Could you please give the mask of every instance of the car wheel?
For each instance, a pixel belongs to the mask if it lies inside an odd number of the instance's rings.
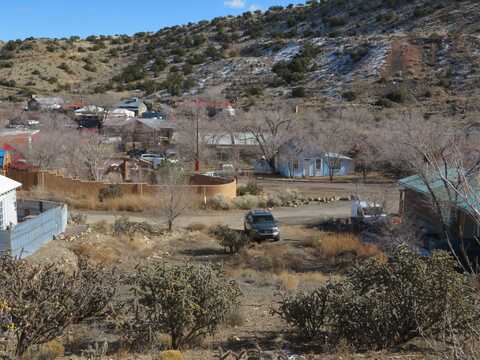
[[[280,235],[276,237],[274,237],[274,241],[276,242],[280,241],[281,237],[280,239]]]

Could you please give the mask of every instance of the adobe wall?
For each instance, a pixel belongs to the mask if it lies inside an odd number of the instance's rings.
[[[34,171],[10,169],[8,173],[8,177],[22,183],[22,190],[29,191],[36,187],[44,191],[55,193],[55,192],[75,195],[79,197],[97,195],[101,189],[113,184],[104,182],[87,181],[65,177],[54,173],[43,171]],[[209,199],[217,195],[222,195],[227,199],[232,199],[236,198],[237,183],[235,179],[227,180],[201,175],[193,175],[190,180],[190,185],[186,185],[178,186],[179,191],[191,191],[202,199]],[[167,188],[167,186],[157,185],[151,185],[144,183],[121,183],[115,185],[119,185],[124,195],[153,195]]]

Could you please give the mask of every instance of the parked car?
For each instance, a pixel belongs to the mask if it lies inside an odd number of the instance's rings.
[[[280,241],[280,231],[278,223],[274,217],[271,212],[264,210],[252,210],[246,214],[244,222],[244,229],[246,234],[254,240],[261,240],[272,239],[276,241]]]

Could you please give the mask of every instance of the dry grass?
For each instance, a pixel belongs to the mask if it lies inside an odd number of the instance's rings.
[[[292,248],[286,244],[273,245],[265,244],[253,248],[249,248],[242,251],[238,260],[239,261],[238,265],[247,267],[258,271],[269,272],[279,274],[285,271],[293,270],[294,271],[300,271],[302,263],[298,254],[294,253]]]
[[[121,257],[121,253],[119,250],[109,246],[102,245],[90,243],[82,243],[78,244],[75,244],[72,249],[75,254],[80,257],[89,259],[91,261],[97,264],[111,265],[118,263]]]
[[[102,202],[99,201],[97,197],[93,196],[82,198],[65,197],[64,199],[67,203],[69,205],[77,209],[113,211],[141,212],[147,210],[158,209],[158,199],[151,197],[135,195],[125,195],[121,197],[112,199],[107,199]]]
[[[42,191],[38,189],[34,189],[30,191],[19,193],[19,198],[33,198],[54,201],[63,202],[73,209],[89,210],[112,211],[141,212],[147,210],[153,210],[158,209],[159,205],[158,199],[154,196],[127,195],[117,198],[107,199],[102,202],[93,194],[90,196],[75,196],[71,194],[59,193],[53,193]]]
[[[131,235],[124,235],[116,236],[94,233],[91,237],[84,242],[73,243],[71,249],[77,256],[86,258],[95,263],[109,265],[124,263],[131,259],[135,262],[139,259],[144,258],[150,255],[156,243],[142,234],[138,233]]]
[[[364,244],[357,235],[349,233],[321,233],[318,237],[304,241],[302,245],[317,249],[320,253],[322,257],[329,258],[334,258],[342,254],[349,253],[354,253],[356,256],[364,258],[371,257],[384,257],[383,253],[376,244]]]
[[[206,224],[200,223],[191,223],[187,228],[188,231],[204,231],[208,228]]]
[[[298,275],[287,272],[281,272],[277,277],[279,283],[280,289],[287,292],[291,292],[296,291],[300,283],[300,280]]]

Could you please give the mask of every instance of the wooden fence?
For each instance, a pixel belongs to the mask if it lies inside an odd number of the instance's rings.
[[[12,169],[8,171],[8,177],[22,183],[22,190],[29,191],[36,189],[47,192],[68,194],[80,197],[85,196],[98,195],[100,190],[112,185],[113,183],[104,182],[88,181],[66,177],[52,172],[23,170]],[[179,191],[191,191],[207,200],[217,195],[222,195],[227,199],[232,199],[236,197],[237,183],[235,179],[228,179],[218,178],[202,175],[193,175],[188,185],[178,185]],[[160,192],[167,187],[164,185],[152,185],[145,183],[121,183],[117,184],[120,187],[122,194],[127,195],[149,196]]]

